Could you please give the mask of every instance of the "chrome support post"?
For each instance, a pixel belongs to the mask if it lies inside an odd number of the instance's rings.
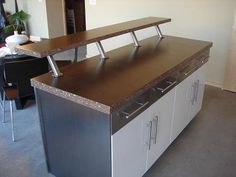
[[[133,40],[134,46],[136,47],[140,47],[142,45],[140,45],[138,40],[137,39],[136,35],[135,34],[133,30],[131,33],[130,31],[131,36]]]
[[[61,73],[53,57],[54,56],[47,56],[48,61],[51,67],[53,73],[53,77],[59,77],[63,75],[63,73]]]
[[[156,26],[155,27],[158,34],[159,38],[163,38],[162,32],[161,31],[158,25]]]
[[[104,49],[101,43],[101,41],[97,41],[96,43],[98,50],[100,54],[100,58],[103,59],[107,59],[108,58],[105,53]]]

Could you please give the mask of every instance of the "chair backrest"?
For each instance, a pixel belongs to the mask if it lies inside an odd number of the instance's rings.
[[[31,87],[30,80],[32,78],[48,72],[48,61],[44,58],[27,58],[29,59],[25,59],[14,61],[10,61],[5,63],[4,66],[4,72],[5,80],[7,83],[11,83],[16,84],[17,88],[18,88],[19,96],[23,97],[24,96],[29,96],[33,94],[33,88]]]

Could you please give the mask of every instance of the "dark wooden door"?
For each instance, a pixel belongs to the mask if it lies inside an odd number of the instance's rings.
[[[85,0],[65,0],[66,14],[67,30],[67,34],[70,34],[86,30],[85,12]]]

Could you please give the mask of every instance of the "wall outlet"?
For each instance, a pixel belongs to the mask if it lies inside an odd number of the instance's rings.
[[[30,41],[37,42],[41,41],[41,37],[39,36],[30,36]]]
[[[89,4],[92,5],[96,5],[96,0],[89,0]]]

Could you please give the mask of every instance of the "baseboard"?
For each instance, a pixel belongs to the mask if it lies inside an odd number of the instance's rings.
[[[222,89],[223,89],[222,85],[221,84],[212,82],[206,81],[206,85],[208,85]]]

